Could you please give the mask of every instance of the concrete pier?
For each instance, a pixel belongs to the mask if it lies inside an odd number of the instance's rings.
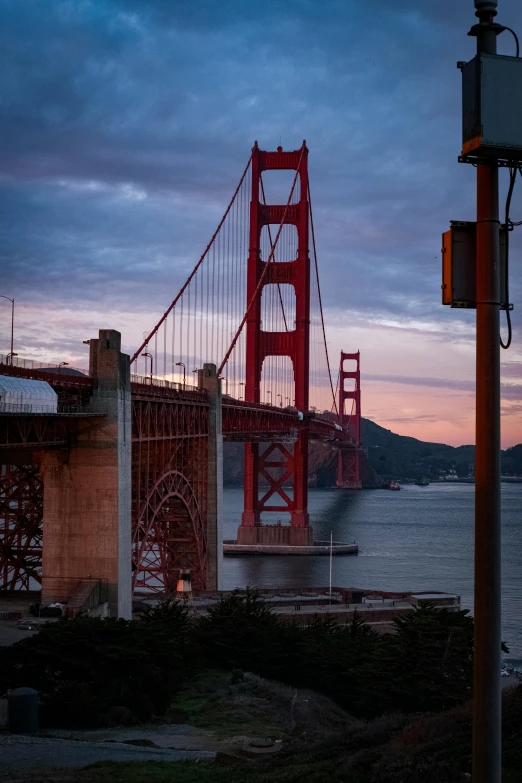
[[[310,526],[302,527],[297,527],[290,525],[269,525],[239,526],[237,537],[237,544],[247,546],[263,546],[267,547],[280,546],[298,546],[300,547],[313,545],[313,530]]]
[[[56,601],[68,602],[84,580],[98,580],[106,586],[110,615],[131,619],[132,610],[131,579],[131,402],[129,357],[121,352],[121,334],[113,330],[100,330],[98,338],[90,341],[90,373],[94,381],[94,394],[89,404],[89,412],[100,414],[100,418],[87,420],[79,427],[77,436],[67,452],[48,451],[43,453],[42,470],[44,488],[42,588],[42,605]]]

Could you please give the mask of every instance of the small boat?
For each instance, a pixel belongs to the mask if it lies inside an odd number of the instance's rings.
[[[400,485],[398,481],[392,481],[394,480],[390,481],[389,488],[390,490],[397,491],[401,489]]]
[[[420,486],[429,486],[430,483],[428,479],[429,478],[423,477],[415,481],[415,485]]]

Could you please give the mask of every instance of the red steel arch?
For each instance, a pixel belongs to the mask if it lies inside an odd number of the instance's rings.
[[[206,531],[198,501],[189,479],[182,473],[176,470],[168,470],[153,486],[141,508],[133,534],[133,589],[143,589],[154,592],[171,593],[175,591],[180,570],[190,570],[194,588],[205,589],[206,573]]]
[[[190,570],[194,589],[205,589],[207,574],[207,540],[206,531],[209,406],[206,395],[192,391],[175,391],[133,382],[132,387],[132,477],[133,558],[133,584],[135,589],[154,592],[171,593],[175,591],[180,570]]]

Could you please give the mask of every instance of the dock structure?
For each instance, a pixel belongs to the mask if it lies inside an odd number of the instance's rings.
[[[310,588],[288,588],[262,589],[258,591],[262,599],[267,603],[283,622],[296,625],[306,625],[316,616],[330,616],[342,624],[353,622],[353,618],[361,618],[375,630],[385,633],[394,631],[393,619],[407,615],[420,606],[429,604],[452,611],[458,611],[461,607],[461,597],[455,594],[435,591],[425,592],[391,592],[351,588],[332,587],[331,595],[329,587]],[[196,594],[186,605],[191,615],[203,615],[222,597],[229,595],[232,591],[207,592]],[[158,598],[154,596],[141,595],[136,597],[142,605],[157,602]]]

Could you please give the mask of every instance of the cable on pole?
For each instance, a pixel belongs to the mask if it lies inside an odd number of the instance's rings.
[[[505,266],[504,293],[506,312],[506,317],[508,330],[508,334],[506,342],[503,341],[502,336],[500,336],[500,344],[502,348],[506,350],[510,347],[512,340],[512,329],[509,299],[509,234],[514,225],[510,220],[510,207],[518,169],[516,166],[509,169],[509,174],[510,180],[506,199],[505,208]]]

